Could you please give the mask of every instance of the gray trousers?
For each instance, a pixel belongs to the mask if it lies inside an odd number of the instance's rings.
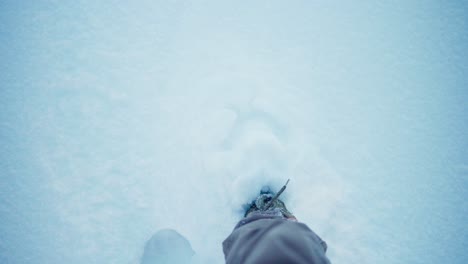
[[[311,264],[329,264],[330,262],[325,255],[327,248],[326,243],[309,228],[305,224],[289,220],[275,214],[254,213],[239,222],[231,234],[227,237],[223,243],[223,250],[227,264],[276,263],[300,264],[304,263]]]

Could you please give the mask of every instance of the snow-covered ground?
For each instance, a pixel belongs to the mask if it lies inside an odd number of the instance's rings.
[[[254,197],[264,184],[280,188],[287,179],[292,179],[283,197],[290,210],[329,243],[328,255],[333,263],[468,263],[468,230],[468,68],[468,4],[463,1],[339,1],[106,1],[7,1],[0,3],[0,263],[139,263],[146,241],[160,228],[174,228],[189,239],[199,259],[207,263],[223,263],[221,244],[242,214],[241,205]]]

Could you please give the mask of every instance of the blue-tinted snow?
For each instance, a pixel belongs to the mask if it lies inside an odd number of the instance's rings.
[[[1,134],[0,229],[0,263],[139,263],[147,240],[160,228],[173,228],[190,240],[198,258],[208,263],[223,263],[221,243],[241,216],[241,203],[249,202],[265,183],[280,188],[287,178],[292,179],[283,197],[291,210],[329,243],[329,256],[333,263],[467,263],[467,235],[468,139],[467,5],[461,1],[397,1],[377,4],[371,1],[325,3],[321,1],[236,1],[232,3],[217,1],[141,1],[137,3],[84,1],[1,1],[0,6],[0,129]]]

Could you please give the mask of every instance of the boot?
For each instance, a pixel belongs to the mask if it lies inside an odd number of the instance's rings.
[[[251,203],[249,208],[245,211],[244,217],[246,217],[251,213],[257,211],[270,211],[279,210],[284,217],[286,218],[290,218],[295,219],[294,215],[290,212],[287,209],[284,203],[284,202],[279,199],[277,199],[268,207],[270,208],[266,208],[268,204],[272,199],[274,197],[274,193],[267,187],[262,189],[260,192],[260,195]]]

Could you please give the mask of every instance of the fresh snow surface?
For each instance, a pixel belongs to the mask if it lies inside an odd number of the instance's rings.
[[[221,243],[242,216],[242,205],[254,198],[262,186],[269,185],[278,190],[289,177],[291,181],[282,197],[290,210],[329,244],[328,256],[333,263],[440,263],[463,264],[468,262],[468,68],[468,4],[464,1],[315,1],[41,1],[3,0],[0,7],[0,264],[27,263],[140,263],[146,242],[159,230],[170,227],[188,238],[201,263],[224,263]]]

